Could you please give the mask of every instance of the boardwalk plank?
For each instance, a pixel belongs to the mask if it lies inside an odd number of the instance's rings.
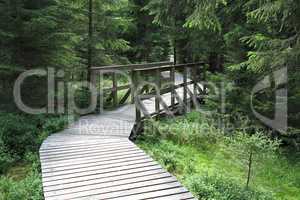
[[[91,185],[105,183],[116,183],[116,182],[121,184],[125,182],[127,183],[134,182],[138,182],[139,178],[144,178],[148,179],[149,174],[150,175],[166,173],[164,172],[166,171],[156,166],[154,167],[149,167],[145,168],[146,170],[135,171],[131,171],[131,173],[121,174],[116,175],[111,177],[105,177],[84,181],[67,184],[50,186],[46,187],[45,187],[44,191],[47,192],[54,191],[58,191],[62,190],[66,191],[66,189],[75,188]]]
[[[128,188],[139,187],[146,183],[151,183],[151,184],[168,182],[171,181],[176,181],[168,173],[164,172],[164,173],[151,174],[147,176],[139,177],[129,178],[125,180],[121,180],[108,182],[105,183],[91,184],[83,186],[82,185],[78,187],[67,189],[56,191],[49,192],[45,192],[45,197],[59,196],[63,195],[68,198],[72,198],[80,196],[86,196],[87,191],[89,194],[91,190],[96,192],[100,190],[104,192],[110,191],[114,191],[122,189],[127,190]]]

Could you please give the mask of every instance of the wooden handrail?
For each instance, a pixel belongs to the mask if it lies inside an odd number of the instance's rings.
[[[177,69],[187,67],[202,66],[206,64],[203,62],[192,63],[180,64],[176,64],[175,66],[173,62],[157,62],[155,63],[138,64],[120,65],[107,66],[93,67],[92,66],[91,71],[114,70],[131,70],[146,71],[160,69],[166,69],[166,70],[171,68],[174,67]]]
[[[110,70],[130,70],[139,69],[155,67],[160,67],[168,65],[174,65],[174,63],[172,62],[157,62],[155,63],[136,64],[122,65],[102,66],[98,67],[93,67],[89,70],[93,71]]]

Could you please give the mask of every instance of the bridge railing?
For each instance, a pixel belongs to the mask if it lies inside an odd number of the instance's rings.
[[[170,108],[174,108],[178,103],[184,112],[185,111],[185,107],[190,100],[195,101],[198,94],[202,95],[206,93],[204,86],[200,88],[200,82],[205,81],[205,76],[206,72],[205,67],[205,63],[192,63],[175,65],[171,62],[158,62],[160,63],[137,64],[94,67],[91,70],[91,81],[95,86],[97,83],[97,76],[105,74],[112,79],[112,87],[104,89],[104,92],[110,92],[111,99],[114,107],[125,103],[131,95],[131,103],[136,103],[136,120],[139,124],[143,119],[154,115],[158,115],[163,111],[171,114]],[[146,98],[155,98],[155,113],[148,113],[141,103]],[[128,84],[120,86],[118,85],[117,74],[121,72],[119,71],[127,73],[129,77]],[[142,83],[142,77],[154,77],[153,84],[155,87],[151,89],[147,85]],[[171,93],[171,105],[166,105],[160,96],[167,93]],[[182,83],[177,83],[175,73],[180,73],[182,77]],[[119,92],[123,90],[127,90],[124,96],[119,101]],[[165,80],[162,76],[162,72],[169,73],[169,79]],[[181,96],[175,91],[179,88],[183,88],[183,95]],[[188,85],[193,85],[193,91],[190,91]],[[166,80],[167,84],[163,84]],[[193,98],[188,98],[189,96]]]
[[[172,109],[179,104],[182,112],[186,112],[188,101],[192,100],[193,102],[197,101],[198,94],[205,94],[204,88],[200,86],[200,82],[203,82],[205,78],[205,63],[192,63],[190,64],[185,64],[165,66],[148,68],[141,69],[137,69],[133,71],[133,92],[135,100],[136,105],[136,117],[137,123],[141,122],[145,118],[153,116],[159,116],[163,112],[171,115],[174,113],[169,109]],[[139,86],[140,82],[140,77],[144,75],[151,75],[155,78],[154,82],[156,87],[155,91],[151,91],[145,92],[144,87]],[[151,113],[148,113],[146,108],[142,105],[143,97],[148,98],[155,98],[155,112]],[[161,75],[162,72],[170,72],[170,77],[166,84],[170,87],[163,87],[163,79]],[[172,94],[171,95],[171,105],[166,104],[161,96],[168,93]],[[182,77],[182,83],[177,83],[175,76],[175,72],[181,73]],[[183,88],[183,92],[182,96],[175,91],[179,88]],[[189,85],[193,85],[192,90],[194,91],[190,91]],[[189,95],[192,98],[188,98]]]
[[[108,66],[92,67],[91,70],[91,81],[94,86],[97,86],[97,77],[100,75],[105,75],[103,74],[110,76],[112,81],[112,87],[105,88],[103,89],[103,93],[110,93],[110,98],[113,102],[113,106],[116,107],[123,104],[127,101],[130,96],[132,97],[132,103],[134,103],[133,99],[134,95],[133,88],[133,78],[134,70],[140,69],[144,69],[156,67],[168,66],[173,65],[173,62],[159,62],[155,63],[138,64],[122,65],[116,65]],[[117,75],[120,71],[125,72],[127,72],[128,76],[130,77],[127,84],[119,86],[118,83]],[[118,97],[119,92],[125,90],[127,90],[124,95],[119,101],[119,95]]]

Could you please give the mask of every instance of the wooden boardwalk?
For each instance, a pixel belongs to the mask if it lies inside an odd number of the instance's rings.
[[[126,105],[114,111],[104,113],[100,115],[91,115],[82,118],[67,129],[51,136],[44,142],[40,149],[40,156],[42,168],[43,187],[45,200],[67,200],[71,199],[92,200],[120,199],[125,200],[157,199],[162,200],[174,200],[195,199],[176,179],[176,178],[167,172],[155,161],[128,139],[135,123],[135,105]],[[149,112],[155,111],[154,99],[149,99],[144,101],[145,106]],[[169,106],[171,102],[171,94],[166,94],[162,97]],[[183,88],[178,88],[177,93],[182,96],[183,92]],[[178,75],[177,82],[182,81]],[[193,86],[189,85],[191,92]]]

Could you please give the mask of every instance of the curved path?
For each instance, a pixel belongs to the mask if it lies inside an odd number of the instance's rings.
[[[78,121],[62,132],[53,135],[48,138],[44,142],[40,149],[40,156],[42,168],[43,187],[45,200],[68,200],[72,199],[91,200],[102,200],[111,199],[134,200],[150,199],[169,200],[175,200],[194,199],[194,197],[178,182],[176,178],[167,172],[155,161],[128,139],[135,123],[135,109],[134,105],[126,105],[114,111],[104,113],[100,115],[92,115],[83,117]],[[153,99],[144,101],[146,109],[151,113],[155,106]],[[170,105],[170,94],[167,94],[162,97]],[[179,95],[183,95],[183,91],[181,87],[177,91]]]

